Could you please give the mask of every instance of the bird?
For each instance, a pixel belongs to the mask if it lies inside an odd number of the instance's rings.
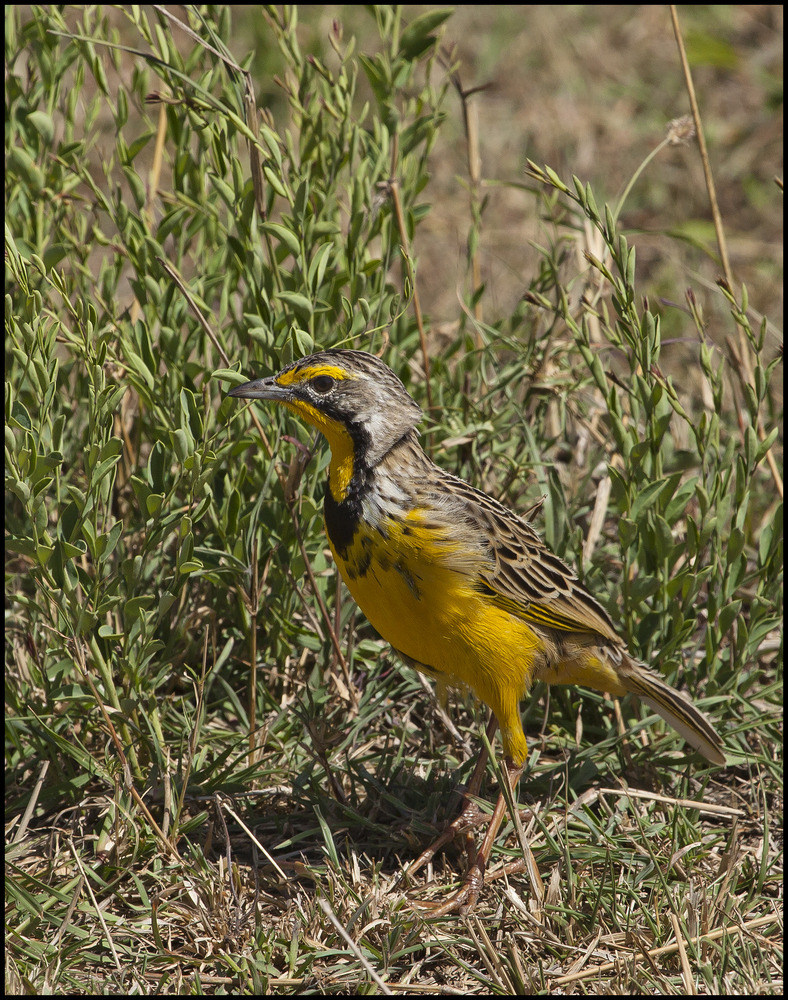
[[[583,685],[616,696],[635,694],[678,731],[687,743],[713,764],[725,765],[724,744],[710,722],[688,697],[667,684],[657,672],[631,654],[608,612],[592,595],[573,570],[546,545],[527,515],[519,515],[492,497],[436,465],[421,447],[417,428],[424,413],[392,369],[372,353],[335,347],[296,360],[277,373],[232,387],[229,396],[277,402],[326,437],[331,453],[324,499],[324,523],[330,550],[347,588],[371,624],[405,661],[436,680],[439,696],[449,688],[468,689],[492,711],[488,737],[500,729],[505,767],[501,774],[515,790],[529,754],[518,706],[534,683]],[[492,844],[506,807],[502,790],[480,851],[473,853],[462,888],[435,912],[467,911],[479,897]],[[468,821],[473,797],[466,792],[466,807],[446,835],[421,856],[414,869]]]

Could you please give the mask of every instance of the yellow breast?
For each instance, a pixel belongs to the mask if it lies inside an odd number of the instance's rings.
[[[362,522],[342,556],[332,547],[333,554],[351,594],[380,635],[406,656],[436,672],[451,686],[466,686],[498,714],[512,714],[504,702],[516,704],[529,688],[535,655],[541,641],[525,623],[494,605],[474,587],[474,576],[467,571],[457,553],[457,543],[426,525],[418,511],[410,511],[400,522],[384,519],[377,528]]]

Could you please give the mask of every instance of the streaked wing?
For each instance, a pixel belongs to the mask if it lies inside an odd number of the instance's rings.
[[[465,523],[478,533],[486,552],[485,564],[479,572],[480,583],[496,604],[537,628],[591,634],[619,643],[620,639],[608,614],[586,589],[571,569],[547,547],[530,524],[488,496],[455,477],[444,474],[442,486],[449,489],[456,498]]]

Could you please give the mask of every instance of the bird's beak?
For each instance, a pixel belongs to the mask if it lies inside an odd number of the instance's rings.
[[[275,376],[267,376],[235,387],[228,392],[229,396],[255,399],[272,400],[283,402],[289,400],[291,393],[290,388],[281,386],[275,380]]]

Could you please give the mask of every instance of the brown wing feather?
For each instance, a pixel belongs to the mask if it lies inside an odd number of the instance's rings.
[[[618,645],[621,641],[607,612],[586,589],[571,569],[549,549],[529,523],[490,497],[443,471],[441,478],[441,489],[450,491],[456,501],[455,522],[463,520],[478,543],[484,545],[486,558],[478,572],[481,583],[488,588],[492,599],[536,628],[592,635]]]

